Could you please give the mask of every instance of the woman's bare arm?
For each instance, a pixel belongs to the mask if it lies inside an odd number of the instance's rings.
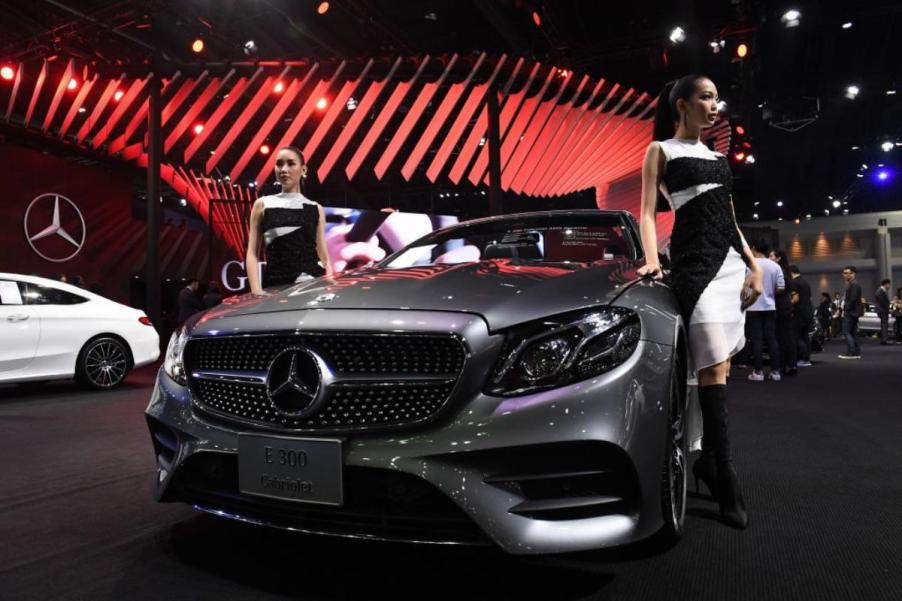
[[[637,271],[641,277],[649,274],[658,277],[662,276],[658,255],[656,223],[656,214],[658,190],[665,167],[665,158],[659,144],[653,142],[647,149],[642,168],[642,179],[640,220],[640,235],[647,263]]]
[[[319,217],[317,231],[317,238],[316,242],[317,252],[323,267],[326,271],[326,276],[333,276],[333,269],[329,257],[327,247],[325,240],[325,223],[326,219],[324,210],[322,206],[318,206]]]
[[[253,205],[250,217],[248,243],[246,254],[245,267],[247,274],[251,293],[257,295],[261,295],[265,294],[260,281],[260,277],[258,253],[260,237],[260,231],[264,209],[262,199],[257,199]]]

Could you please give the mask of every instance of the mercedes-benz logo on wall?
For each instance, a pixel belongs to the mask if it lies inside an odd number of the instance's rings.
[[[332,377],[331,373],[323,359],[309,349],[302,347],[290,347],[278,354],[270,364],[267,380],[267,394],[273,407],[281,413],[295,418],[308,416],[317,411],[325,402],[327,389]]]
[[[85,222],[81,212],[72,200],[62,195],[54,193],[46,193],[35,197],[27,207],[23,222],[26,239],[33,250],[41,257],[52,262],[64,262],[76,256],[85,243],[86,231]]]

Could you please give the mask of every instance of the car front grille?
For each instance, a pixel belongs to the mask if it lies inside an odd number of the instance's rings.
[[[198,408],[221,418],[273,428],[295,431],[358,431],[397,427],[426,422],[436,417],[448,401],[464,366],[466,351],[458,337],[447,335],[380,334],[331,334],[270,335],[193,339],[186,346],[185,363],[195,404]],[[280,353],[291,348],[307,349],[322,359],[331,378],[322,400],[312,413],[298,415],[282,410],[271,400],[267,383],[271,366]]]

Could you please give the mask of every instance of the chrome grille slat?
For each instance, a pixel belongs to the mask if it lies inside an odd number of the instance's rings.
[[[454,389],[466,359],[466,351],[461,341],[452,335],[355,334],[306,334],[299,335],[266,335],[192,339],[187,345],[185,359],[195,406],[223,419],[283,430],[300,431],[365,431],[427,422],[439,413]],[[303,346],[317,353],[335,372],[327,403],[316,413],[298,419],[277,411],[268,399],[266,384],[269,364],[285,348]]]

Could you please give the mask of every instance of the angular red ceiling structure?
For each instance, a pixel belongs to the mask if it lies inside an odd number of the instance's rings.
[[[219,235],[240,254],[244,241],[243,216],[235,207],[252,201],[270,180],[272,156],[258,152],[261,146],[296,145],[305,152],[311,175],[319,179],[382,180],[394,172],[407,180],[446,186],[466,182],[475,186],[488,185],[487,94],[499,95],[502,189],[530,196],[554,197],[592,188],[598,189],[600,206],[612,184],[637,174],[651,133],[654,100],[647,94],[531,60],[482,54],[328,63],[301,61],[205,68],[195,75],[176,72],[163,81],[163,178],[205,216],[212,197],[233,201],[214,225]],[[146,166],[147,79],[93,75],[80,83],[77,92],[68,89],[69,78],[84,71],[71,59],[68,63],[44,61],[19,64],[14,81],[0,83],[0,106],[6,100],[5,124],[22,127]],[[724,120],[712,132],[718,151],[728,152],[730,129]]]

